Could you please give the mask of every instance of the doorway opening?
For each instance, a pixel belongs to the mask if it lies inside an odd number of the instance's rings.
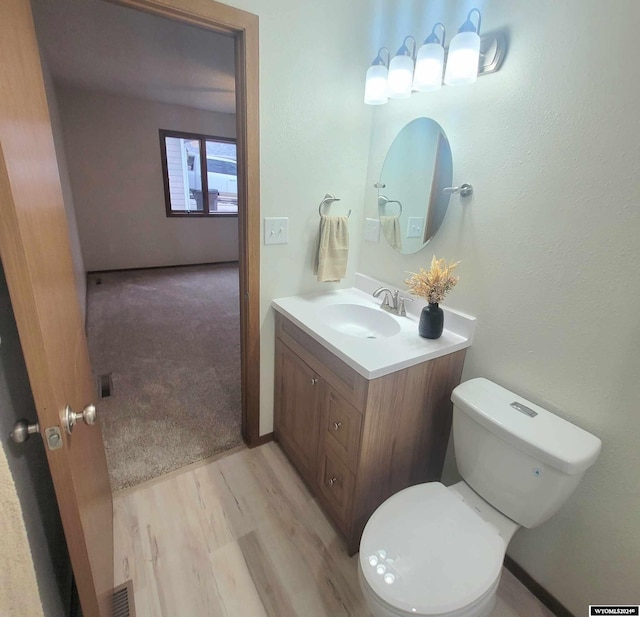
[[[88,338],[95,377],[110,375],[110,396],[102,404],[103,431],[110,469],[121,468],[126,473],[112,472],[113,489],[130,486],[245,442],[250,446],[259,445],[257,309],[258,274],[257,235],[257,186],[248,180],[257,161],[251,146],[258,134],[251,131],[247,105],[246,53],[250,46],[243,31],[222,29],[155,2],[105,2],[101,0],[63,0],[54,4],[32,0],[43,60],[54,84],[85,268],[90,273],[86,290]],[[158,136],[170,131],[221,135],[220,143],[234,144],[235,177],[232,183],[228,153],[210,155],[211,144],[205,140],[205,156],[199,159],[185,147],[186,206],[183,212],[170,212],[165,197],[171,186],[165,173],[168,151],[158,147]],[[218,326],[217,334],[236,335],[237,349],[222,351],[214,336],[206,350],[207,331]],[[166,282],[151,299],[146,310],[140,303],[147,287]],[[189,159],[201,164],[200,186],[189,176]],[[235,300],[235,308],[218,309],[217,299]],[[151,152],[148,129],[153,121],[154,144]],[[167,353],[181,344],[183,358]],[[236,376],[237,389],[231,393],[229,374]],[[141,309],[138,314],[127,309],[127,303]],[[142,292],[136,298],[121,290]],[[93,299],[106,298],[100,309]],[[208,291],[203,272],[210,273]],[[242,87],[234,88],[239,74]],[[160,271],[163,266],[183,266]]]

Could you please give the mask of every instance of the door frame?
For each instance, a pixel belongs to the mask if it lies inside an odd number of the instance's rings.
[[[235,43],[236,137],[237,142],[238,174],[239,275],[240,297],[242,412],[242,436],[248,447],[255,447],[269,440],[271,436],[260,437],[260,326],[259,319],[260,297],[260,199],[259,98],[259,21],[257,15],[211,0],[103,0],[110,3],[135,9],[228,35],[233,36]]]

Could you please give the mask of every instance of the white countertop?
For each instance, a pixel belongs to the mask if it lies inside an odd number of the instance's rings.
[[[378,286],[393,287],[364,275],[356,274],[355,287],[349,289],[322,291],[302,296],[292,296],[273,300],[272,305],[275,310],[288,318],[299,327],[367,379],[374,379],[417,364],[466,348],[471,345],[475,328],[475,318],[442,306],[444,313],[444,332],[438,340],[423,339],[418,333],[419,314],[425,302],[418,300],[407,304],[407,317],[401,317],[384,312],[398,323],[399,331],[396,335],[372,339],[346,334],[331,327],[322,316],[323,309],[335,304],[355,304],[379,310],[381,298],[373,298],[372,293]],[[405,297],[412,297],[404,292],[400,294]]]

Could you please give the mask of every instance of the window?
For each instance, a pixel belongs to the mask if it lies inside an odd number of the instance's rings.
[[[236,216],[238,211],[237,176],[237,157],[235,140],[173,131],[160,130],[160,135],[163,175],[167,216]]]

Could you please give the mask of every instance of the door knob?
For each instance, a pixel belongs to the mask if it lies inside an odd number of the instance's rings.
[[[18,419],[14,425],[13,429],[10,434],[12,440],[17,443],[23,443],[29,438],[31,434],[39,433],[39,422],[29,424],[27,420],[23,419]]]
[[[76,422],[83,421],[88,425],[94,425],[96,420],[96,407],[92,404],[90,404],[85,407],[81,413],[77,413],[72,410],[70,406],[66,405],[63,420],[64,427],[70,435],[73,431]]]

